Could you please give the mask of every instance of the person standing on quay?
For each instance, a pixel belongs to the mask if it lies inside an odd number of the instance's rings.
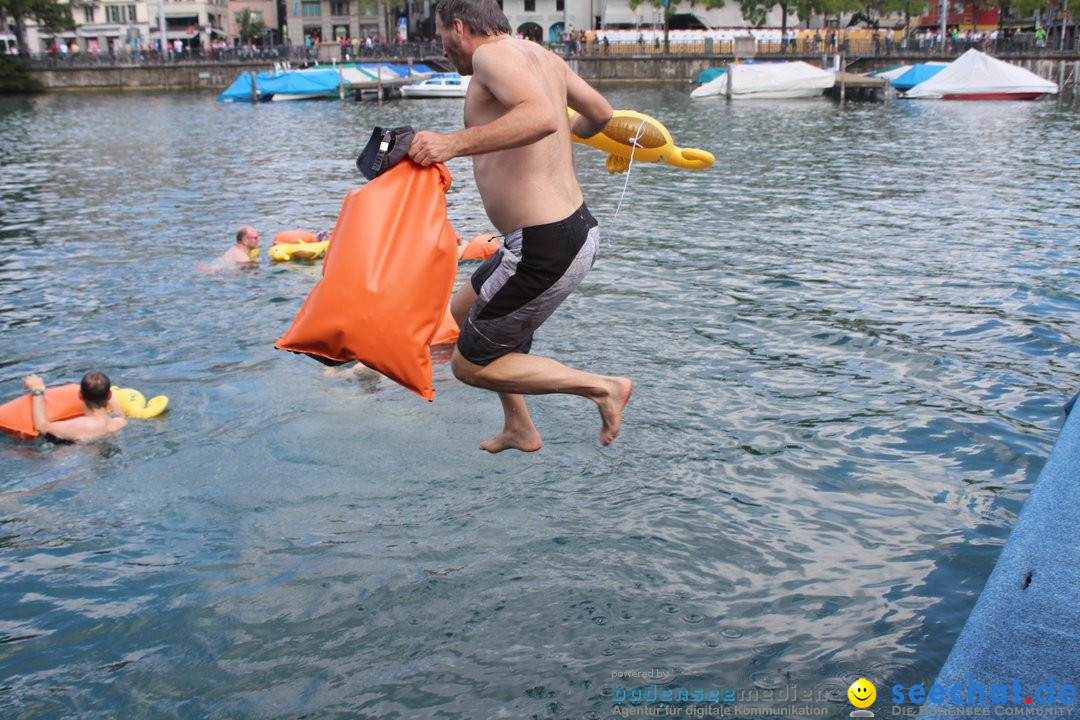
[[[465,383],[499,393],[504,415],[503,431],[479,446],[492,454],[510,448],[525,451],[539,450],[543,441],[529,415],[523,394],[570,393],[594,400],[601,416],[600,441],[606,446],[615,439],[634,384],[628,379],[578,371],[551,359],[528,355],[533,333],[583,280],[595,260],[599,234],[597,224],[586,208],[573,165],[571,133],[587,138],[603,129],[613,115],[610,104],[570,69],[564,60],[535,43],[511,37],[510,25],[495,0],[438,0],[435,24],[446,54],[461,74],[474,76],[465,98],[465,129],[451,134],[418,131],[408,153],[416,163],[425,166],[463,156],[473,156],[476,184],[489,219],[505,238],[503,246],[455,295],[450,308],[462,331],[452,358],[453,374]],[[567,105],[579,113],[570,124]]]

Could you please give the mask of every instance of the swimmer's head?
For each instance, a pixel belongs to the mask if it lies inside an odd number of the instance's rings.
[[[91,408],[104,408],[107,404],[111,391],[111,381],[105,373],[98,371],[92,371],[85,374],[80,384],[80,395],[84,403]]]
[[[244,226],[237,231],[236,238],[236,242],[244,247],[249,251],[253,249],[258,248],[260,240],[258,232],[254,227],[248,226]]]

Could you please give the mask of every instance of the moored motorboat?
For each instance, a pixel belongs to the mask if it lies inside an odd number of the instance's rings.
[[[1033,100],[1045,94],[1057,94],[1057,85],[1021,67],[1004,62],[974,49],[970,49],[935,75],[904,93],[903,97],[910,98],[958,100]]]
[[[416,84],[403,86],[401,90],[402,96],[408,98],[464,98],[471,78],[457,73],[439,73]]]
[[[729,71],[695,89],[690,96],[696,98],[715,96],[727,96],[733,99],[781,99],[814,97],[822,94],[824,90],[835,85],[835,74],[822,70],[802,61],[793,62],[741,63],[731,66]]]

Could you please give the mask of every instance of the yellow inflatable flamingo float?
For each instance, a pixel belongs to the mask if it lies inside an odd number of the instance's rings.
[[[667,128],[653,117],[632,110],[615,110],[611,120],[601,132],[589,138],[571,137],[574,141],[596,148],[608,154],[606,165],[608,172],[613,174],[627,171],[631,161],[651,163],[661,161],[685,169],[704,169],[714,165],[715,157],[705,150],[690,148],[681,148],[675,145]],[[578,114],[573,109],[568,109],[571,120]]]
[[[121,388],[114,386],[110,389],[127,417],[142,418],[152,418],[162,413],[168,405],[168,397],[163,395],[155,396],[147,400],[141,392],[132,388]]]

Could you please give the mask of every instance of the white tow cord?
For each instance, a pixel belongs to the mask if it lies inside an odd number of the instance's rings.
[[[647,120],[643,119],[640,124],[635,134],[629,141],[632,147],[623,188],[616,209],[609,227],[607,238],[607,246],[610,250],[613,246],[612,239],[615,230],[616,220],[621,209],[625,195],[627,190],[635,152],[637,147],[640,147],[639,141],[643,135]]]

